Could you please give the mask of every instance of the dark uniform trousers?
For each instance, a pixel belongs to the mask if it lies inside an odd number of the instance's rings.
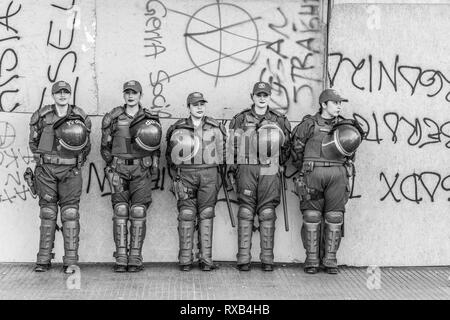
[[[316,167],[310,172],[305,172],[304,177],[306,185],[312,194],[310,199],[304,200],[300,202],[300,208],[303,214],[302,239],[307,256],[305,262],[305,267],[318,267],[321,260],[325,267],[337,267],[337,263],[336,254],[340,244],[342,233],[343,216],[350,192],[347,171],[343,164],[338,166],[324,167]],[[322,233],[322,227],[323,223],[325,228]]]
[[[199,258],[200,262],[206,265],[213,265],[212,254],[213,220],[215,216],[215,207],[219,190],[221,185],[221,178],[217,166],[203,168],[193,167],[179,168],[179,178],[184,190],[178,195],[179,199],[177,205],[179,212],[178,218],[179,246],[179,265],[189,265],[193,263],[193,254],[192,254],[194,232],[197,220],[198,229],[200,256]]]
[[[35,170],[35,175],[36,187],[39,198],[41,224],[40,229],[40,240],[39,251],[37,255],[37,264],[48,264],[54,256],[52,252],[54,244],[58,206],[61,208],[61,214],[62,230],[64,241],[64,249],[63,264],[66,266],[77,263],[78,259],[79,235],[79,215],[78,211],[80,198],[82,191],[82,178],[80,170],[74,165],[39,164]]]
[[[314,115],[308,115],[294,128],[292,137],[293,147],[293,164],[302,171],[298,181],[298,193],[300,197],[300,207],[303,217],[301,233],[303,245],[306,250],[305,268],[319,267],[321,262],[325,267],[337,268],[336,254],[340,244],[345,206],[349,197],[349,181],[345,164],[347,158],[342,154],[330,155],[324,152],[323,143],[335,124],[343,119],[339,118],[327,119],[323,118],[319,112]]]
[[[259,220],[260,242],[261,249],[260,256],[261,262],[267,264],[273,264],[274,256],[273,251],[276,215],[275,208],[280,204],[280,182],[279,173],[269,175],[267,168],[261,165],[244,165],[238,165],[236,173],[239,205],[238,218],[238,244],[237,263],[238,265],[250,263],[251,259],[251,247],[254,218],[256,214]]]
[[[146,224],[147,210],[152,201],[151,194],[152,185],[151,182],[151,174],[149,168],[144,166],[141,160],[137,159],[135,160],[128,160],[134,162],[131,164],[124,163],[118,164],[112,169],[112,187],[113,191],[111,197],[114,212],[113,219],[113,231],[116,248],[114,255],[116,259],[116,264],[123,265],[141,266],[143,263],[142,252],[142,248],[146,233]],[[128,249],[128,221],[130,221],[130,244]]]

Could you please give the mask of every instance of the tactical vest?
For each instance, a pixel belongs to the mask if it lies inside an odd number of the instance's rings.
[[[151,156],[153,152],[144,150],[137,145],[130,133],[130,124],[134,119],[129,117],[125,112],[125,110],[121,107],[122,112],[117,112],[117,114],[112,114],[113,119],[112,130],[111,137],[112,135],[112,148],[111,155],[123,159],[139,159],[147,156]]]
[[[336,163],[344,163],[346,159],[342,156],[343,157],[337,157],[332,159],[328,158],[323,154],[322,149],[322,142],[324,139],[330,132],[333,126],[332,124],[327,124],[324,119],[317,115],[313,116],[314,122],[314,132],[312,137],[307,140],[305,147],[303,161],[318,161]]]
[[[268,111],[269,114],[261,118],[257,117],[249,110],[243,113],[244,120],[242,124],[239,128],[235,128],[234,134],[239,135],[236,140],[235,138],[233,143],[236,143],[237,148],[235,148],[237,164],[268,164],[268,157],[274,154],[273,149],[277,148],[276,152],[278,153],[281,146],[284,141],[284,134],[280,127],[278,134],[283,136],[283,140],[280,145],[280,140],[278,135],[273,135],[266,131],[264,133],[263,142],[258,135],[258,131],[261,127],[273,124],[278,128],[279,128],[278,120],[276,116]],[[269,140],[272,138],[276,140],[273,141]],[[243,131],[239,131],[240,128]],[[261,144],[262,141],[264,145]]]
[[[56,122],[62,118],[57,115],[54,108],[54,105],[47,105],[41,109],[39,115],[42,120],[43,129],[40,138],[37,153],[57,156],[61,158],[74,158],[74,153],[67,150],[62,147],[57,138],[53,127]],[[67,112],[74,113],[78,114],[74,106],[69,106]]]
[[[169,142],[170,146],[169,156],[178,158],[170,160],[177,166],[182,167],[214,167],[225,162],[224,155],[224,134],[218,122],[211,118],[205,117],[202,124],[202,128],[194,129],[193,124],[188,122],[188,119],[184,119],[175,124]]]

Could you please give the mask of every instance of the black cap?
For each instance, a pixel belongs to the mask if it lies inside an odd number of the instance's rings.
[[[263,92],[269,95],[271,95],[271,87],[269,83],[263,82],[256,82],[253,88],[253,94],[257,94]]]
[[[64,81],[57,81],[59,82],[55,82],[52,87],[52,94],[54,94],[62,90],[66,90],[70,92],[71,94],[71,88],[70,84]]]
[[[207,102],[204,97],[202,93],[198,92],[192,92],[194,93],[190,93],[187,98],[187,105],[196,103],[201,101],[206,102]]]
[[[319,97],[319,104],[329,101],[342,102],[348,102],[348,99],[344,98],[338,94],[336,90],[332,89],[327,89],[323,90]]]
[[[123,87],[123,91],[127,91],[125,90],[130,89],[136,92],[142,93],[142,89],[141,85],[138,81],[134,80],[131,80],[124,83]]]

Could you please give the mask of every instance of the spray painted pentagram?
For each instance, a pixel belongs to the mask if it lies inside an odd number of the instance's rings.
[[[258,57],[259,37],[258,29],[255,20],[260,18],[254,18],[245,10],[237,5],[217,2],[203,7],[196,11],[191,17],[187,25],[185,35],[186,50],[190,59],[196,68],[202,72],[208,75],[216,78],[216,85],[218,78],[227,77],[231,77],[246,71],[254,64]]]

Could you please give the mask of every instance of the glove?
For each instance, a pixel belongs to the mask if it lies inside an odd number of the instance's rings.
[[[37,153],[33,154],[33,158],[37,166],[38,165],[40,164],[40,154],[35,154]]]
[[[232,174],[235,178],[237,170],[237,165],[235,164],[231,164],[233,165],[229,165],[228,168],[227,173],[227,177],[230,174]]]
[[[157,173],[159,169],[159,157],[157,156],[153,156],[152,159],[152,164],[150,168],[150,173],[153,175]]]
[[[236,181],[235,180],[237,172],[237,165],[233,164],[228,167],[228,170],[226,176],[227,182],[226,180],[227,186],[232,186],[234,192],[237,193]]]
[[[303,173],[299,173],[296,177],[293,178],[294,186],[294,188],[293,193],[297,195],[300,199],[300,201],[304,200],[308,194],[306,185],[304,181],[304,177]]]

